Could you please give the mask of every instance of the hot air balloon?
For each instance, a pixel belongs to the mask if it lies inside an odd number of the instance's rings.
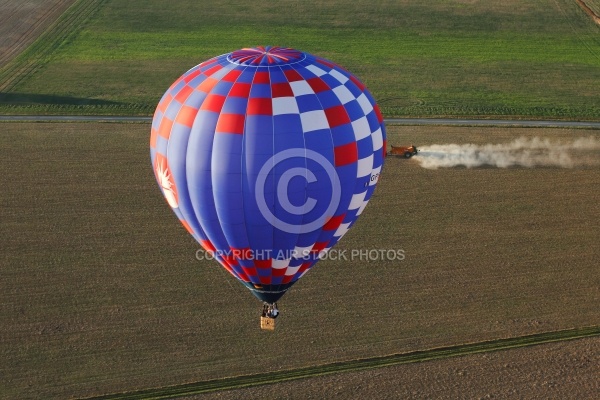
[[[385,156],[386,138],[382,115],[372,96],[354,75],[332,62],[320,57],[289,48],[267,46],[242,49],[213,58],[192,68],[175,81],[160,100],[153,117],[150,144],[151,161],[157,182],[168,204],[186,229],[224,268],[264,303],[267,311],[273,311],[275,302],[344,236],[365,208],[376,186]]]

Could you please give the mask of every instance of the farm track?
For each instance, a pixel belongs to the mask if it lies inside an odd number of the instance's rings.
[[[19,83],[42,67],[50,56],[66,41],[78,33],[85,23],[94,13],[100,9],[105,0],[79,0],[74,4],[55,22],[51,25],[47,31],[43,34],[26,50],[0,71],[0,92],[11,92]]]
[[[576,0],[576,1],[581,8],[589,15],[596,24],[600,25],[600,16],[594,11],[582,0]]]
[[[564,121],[542,120],[514,120],[508,119],[504,120],[494,119],[464,119],[442,118],[384,118],[385,124],[398,125],[416,125],[465,126],[509,126],[514,127],[551,128],[583,128],[600,129],[600,122],[592,121]],[[101,116],[97,115],[77,116],[37,115],[0,115],[0,122],[98,122],[127,123],[136,122],[147,123],[151,122],[152,117],[139,116]]]
[[[163,399],[187,396],[216,391],[258,386],[288,381],[340,373],[360,371],[396,365],[420,362],[486,352],[531,346],[554,342],[590,337],[600,336],[600,326],[541,333],[531,335],[444,347],[393,355],[340,362],[285,371],[280,371],[189,383],[170,387],[143,390],[139,391],[113,394],[90,398],[87,400],[148,399]]]

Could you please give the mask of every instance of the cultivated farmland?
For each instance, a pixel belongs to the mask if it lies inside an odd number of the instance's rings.
[[[502,399],[521,398],[569,398],[584,399],[591,398],[600,391],[600,384],[596,378],[600,373],[600,341],[597,337],[569,342],[547,344],[525,349],[516,349],[457,358],[364,371],[278,384],[272,386],[228,391],[188,398],[201,399],[261,399],[268,393],[280,398],[293,399],[354,398],[385,399],[396,398],[407,399],[416,398],[421,399],[498,398]]]
[[[600,29],[573,0],[479,2],[467,1],[383,1],[379,2],[339,0],[324,3],[320,1],[233,2],[179,0],[168,6],[157,0],[89,0],[75,30],[80,33],[57,43],[42,37],[42,43],[56,43],[55,51],[38,59],[43,67],[32,72],[17,70],[17,83],[0,96],[0,113],[55,113],[151,114],[159,98],[172,81],[189,68],[206,59],[238,48],[266,44],[290,46],[334,60],[358,75],[370,88],[386,116],[487,116],[578,119],[600,119],[598,84],[600,80]],[[32,50],[28,57],[35,59],[39,53]]]
[[[17,2],[8,0],[2,0],[0,3],[0,69],[5,65],[21,51],[29,45],[65,11],[75,0],[26,0]]]
[[[214,262],[196,260],[197,245],[174,218],[156,186],[148,158],[149,124],[75,123],[0,123],[0,399],[74,398],[157,388],[175,389],[190,381],[207,388],[213,379],[243,382],[243,375],[290,376],[304,369],[317,376],[327,366],[342,366],[386,356],[422,361],[435,354],[467,356],[353,372],[208,395],[215,398],[308,397],[417,398],[501,397],[510,398],[593,398],[598,391],[598,361],[600,225],[598,150],[585,155],[595,162],[575,168],[540,167],[423,169],[416,160],[388,158],[378,188],[363,217],[335,249],[348,258],[323,260],[284,297],[275,333],[258,330],[259,302]],[[150,115],[164,90],[184,71],[207,58],[242,47],[266,44],[290,46],[335,60],[357,74],[373,93],[386,116],[444,116],[600,120],[600,29],[574,0],[442,1],[290,1],[265,2],[229,1],[90,0],[0,1],[0,114],[97,114]],[[600,140],[599,130],[561,129],[388,126],[388,144],[406,145],[506,143],[520,137],[569,141],[579,137]],[[567,338],[573,332],[587,332],[591,338],[476,355],[462,349],[486,343],[530,343],[527,338],[551,338],[558,331]],[[402,253],[403,260],[370,260],[350,255],[375,249]],[[600,11],[598,0],[584,1],[594,12]]]
[[[574,169],[538,168],[425,170],[412,160],[388,159],[376,195],[355,227],[339,245],[339,249],[404,249],[404,261],[324,260],[297,284],[280,304],[283,314],[274,334],[258,330],[259,302],[212,262],[195,260],[197,246],[173,216],[158,191],[148,162],[148,124],[49,124],[3,123],[0,146],[3,150],[0,241],[3,278],[0,282],[0,373],[3,399],[81,397],[239,375],[316,365],[332,362],[600,324],[597,306],[600,296],[597,270],[600,211],[597,200],[600,171],[597,167]],[[389,143],[504,142],[515,137],[551,136],[562,139],[599,134],[594,130],[441,127],[389,127]]]

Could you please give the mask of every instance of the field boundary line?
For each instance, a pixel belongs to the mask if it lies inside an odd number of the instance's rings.
[[[470,343],[370,358],[345,361],[284,371],[278,371],[210,380],[159,388],[154,388],[136,391],[112,394],[88,398],[86,400],[110,400],[163,399],[187,396],[216,391],[227,390],[258,386],[347,372],[354,372],[396,365],[420,362],[454,357],[538,345],[547,343],[591,337],[600,336],[600,326],[589,327],[547,332],[516,337],[499,339],[474,343]]]
[[[600,16],[599,16],[582,0],[575,0],[578,4],[592,19],[596,24],[600,25]]]
[[[9,93],[21,82],[26,78],[34,73],[47,63],[54,53],[58,49],[80,31],[88,20],[99,10],[106,0],[78,0],[72,5],[54,22],[28,47],[0,70],[0,92]]]

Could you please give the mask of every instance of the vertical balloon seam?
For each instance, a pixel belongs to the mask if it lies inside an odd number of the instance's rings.
[[[187,210],[184,213],[184,208],[181,207],[182,200],[180,199],[179,203],[181,209],[180,211],[185,221],[189,226],[196,225],[196,228],[192,234],[192,236],[196,236],[196,240],[199,241],[201,236],[206,236],[202,230],[198,221],[194,214],[188,217],[193,217],[195,221],[188,221]],[[166,155],[168,167],[173,175],[173,180],[176,181],[175,176],[172,169],[169,164],[171,159],[169,154],[173,147],[174,143],[171,139],[171,134],[167,143]],[[189,189],[187,186],[187,175],[184,180],[185,184],[180,188],[186,191],[184,192],[191,207],[191,199],[189,199]],[[193,91],[182,101],[181,106],[178,110],[176,115],[174,121],[176,121],[179,114],[182,110],[185,103],[188,99],[193,93]],[[185,153],[187,153],[187,148],[189,143],[189,139],[191,132],[192,127],[186,128],[188,136],[185,145]],[[187,157],[182,157],[184,166],[183,168],[184,174],[186,169],[187,161]],[[194,67],[185,73],[182,78],[187,75],[197,67]],[[178,196],[183,197],[180,189],[178,192]],[[202,232],[196,232],[198,228]],[[179,189],[179,185],[175,186]],[[199,65],[197,66],[199,69]],[[197,109],[196,112],[197,115]],[[193,121],[192,124],[193,127]]]
[[[230,262],[222,256],[220,255],[214,258],[218,261],[219,265],[220,264],[227,269],[230,274],[243,284],[244,280],[240,273],[227,263]],[[230,248],[229,242],[222,228],[219,224],[218,228],[220,231],[220,235],[224,244],[226,244]],[[213,137],[211,149],[211,164],[215,153],[214,148],[216,136],[216,130],[212,137]],[[215,212],[218,221],[219,218],[218,213],[216,209],[216,200],[214,196],[216,192],[212,192],[213,201],[215,204]],[[226,57],[226,55],[222,55],[218,57],[221,64]],[[211,180],[211,187],[213,187],[212,182],[212,164],[211,166],[211,173],[207,174]],[[213,239],[216,243],[217,241],[213,236],[212,240],[207,234],[207,236],[212,243]],[[229,249],[218,249],[224,251],[223,255],[227,255],[226,251]],[[233,82],[232,87],[239,78],[239,77]],[[236,69],[237,68],[232,68],[229,72]],[[211,93],[214,88],[214,86],[211,90]],[[222,240],[218,240],[219,243]],[[218,124],[218,118],[217,121]]]
[[[194,214],[206,238],[213,248],[217,249],[215,243],[222,241],[218,238],[212,237],[207,233],[207,228],[203,225],[200,211],[196,209],[194,201],[191,201]],[[237,272],[230,266],[225,264],[228,262],[217,252],[214,256],[215,260],[225,268],[230,274],[240,281],[243,282],[241,278],[237,276]],[[206,96],[201,102],[198,108],[198,112],[190,130],[190,135],[188,139],[188,151],[186,154],[186,160],[190,148],[189,144],[192,139],[192,135],[199,116],[201,112],[201,107],[206,99]],[[220,64],[220,60],[224,55],[214,57],[200,64],[199,69],[210,64]],[[193,181],[188,175],[189,171],[186,164],[186,181]],[[203,71],[202,73],[208,78],[212,76],[212,74],[208,75]],[[214,132],[212,138],[214,144]],[[210,95],[210,90],[206,95]],[[202,128],[199,123],[198,128]],[[211,159],[212,157],[212,149],[211,151]],[[221,231],[221,236],[224,236]],[[190,191],[188,186],[188,193]]]
[[[272,84],[270,74],[271,69],[269,65],[265,66],[261,66],[262,62],[257,66],[254,66],[255,70],[255,76],[261,67],[265,67],[269,81],[270,96],[270,100],[272,103]],[[271,151],[269,154],[270,158],[274,153],[275,149],[274,144],[274,117],[272,111],[270,116],[271,122]],[[271,243],[273,243],[275,232],[274,234],[274,229],[271,229]],[[250,190],[254,192],[255,199],[257,195],[256,188],[249,187]],[[272,284],[272,260],[271,262],[271,276],[269,277],[270,285]],[[260,297],[255,294],[259,292],[255,286],[253,294],[258,297]],[[262,288],[262,283],[258,275],[259,284]],[[257,276],[258,274],[258,268],[255,261],[255,267],[257,270]],[[263,195],[264,197],[265,188],[263,186]],[[269,184],[265,181],[265,186]],[[265,219],[266,221],[266,216],[262,215]],[[254,86],[254,78],[252,84]],[[254,249],[257,250],[264,250],[262,249]],[[272,169],[269,171],[273,171]],[[252,85],[251,88],[252,91]]]
[[[159,110],[159,106],[162,101],[167,97],[168,89],[162,96],[153,115],[153,119],[151,127],[150,146],[150,152],[151,164],[156,182],[161,194],[165,197],[158,179],[157,172],[155,167],[155,163],[157,156],[156,143],[158,139],[158,127],[154,127],[155,120],[158,114]]]
[[[201,133],[195,131],[194,128],[201,129],[201,124],[197,121],[201,115],[201,108],[206,99],[206,96],[200,103],[198,107],[198,111],[190,129],[190,136],[189,134],[186,155],[186,182],[195,182],[194,179],[195,175],[192,177],[187,161],[188,159],[187,154],[192,152],[193,147],[189,145],[192,140],[194,135],[197,135]],[[196,202],[192,200],[192,192],[188,184],[188,193],[190,196],[190,201],[195,216],[198,223],[209,243],[214,247],[214,238],[211,238],[205,226],[203,226],[202,220],[202,216],[195,205]],[[199,68],[215,60],[218,57],[215,57],[200,64]],[[230,274],[239,280],[239,278],[229,268],[225,268]],[[221,257],[215,253],[215,260],[222,264]],[[206,75],[207,79],[211,75]],[[205,75],[204,70],[201,74]],[[193,90],[197,90],[196,86]]]
[[[188,138],[188,142],[186,152],[186,182],[194,182],[194,180],[190,178],[188,168],[189,170],[189,163],[187,163],[187,155],[191,150],[190,142],[191,142],[194,135],[194,129],[197,125],[196,124],[201,112],[201,108],[206,98],[203,98],[200,102],[198,109],[190,130],[190,134]],[[202,220],[201,216],[196,209],[194,202],[192,199],[192,189],[191,191],[188,183],[188,193],[190,196],[190,201],[195,216],[198,223],[209,243],[213,243],[205,228],[202,224]],[[201,71],[201,75],[205,75],[204,71],[202,71],[202,67],[213,62],[214,58],[213,58],[202,63],[198,66]],[[194,91],[198,88],[195,86]],[[205,76],[208,78],[208,75]]]
[[[180,200],[180,192],[178,184],[177,186],[175,175],[169,157],[169,148],[175,144],[171,139],[173,130],[173,125],[169,132],[169,136],[166,140],[163,159],[164,158],[166,164],[165,166],[167,173],[169,173],[177,191],[177,198]],[[173,92],[179,83],[184,79],[181,77],[173,83],[167,92],[167,93],[171,94],[171,99],[165,107],[165,112],[174,101],[179,102],[175,98],[179,92],[183,87],[176,93]],[[181,201],[177,202],[178,209],[176,210],[169,204],[178,220],[187,230],[186,225],[187,222],[181,208]],[[179,107],[176,114],[173,119],[173,123],[174,125],[181,107]],[[164,188],[161,188],[164,196]],[[194,233],[190,232],[193,236]]]
[[[211,191],[212,204],[208,204],[207,207],[194,207],[196,215],[200,216],[199,221],[203,229],[207,234],[207,238],[216,250],[223,251],[228,242],[220,225],[217,224],[213,227],[207,226],[214,220],[219,220],[214,199],[214,193]],[[222,266],[226,268],[230,274],[243,283],[245,277],[231,265],[227,257],[227,253],[218,254],[216,258]],[[216,132],[215,130],[210,137],[211,141],[210,148],[210,157],[211,163],[214,156],[214,148]],[[204,171],[204,174],[212,187],[212,171]],[[203,221],[206,216],[206,212],[211,217],[209,221]],[[207,93],[207,99],[214,89],[214,85]],[[209,75],[205,75],[209,78],[218,71],[215,71]],[[198,116],[202,111],[200,109]],[[216,122],[218,124],[218,115]],[[202,134],[201,131],[196,134]],[[218,64],[221,60],[217,60]],[[200,124],[199,128],[203,128]],[[208,233],[212,231],[212,235]],[[201,180],[203,174],[201,173]]]
[[[248,116],[247,112],[249,104],[249,95],[248,95],[245,112],[244,113],[244,124],[242,136],[242,141],[240,149],[240,170],[241,174],[240,179],[240,184],[241,194],[240,199],[242,211],[245,215],[244,175],[243,171],[245,170],[245,161],[247,137],[247,130]],[[236,66],[232,70],[242,70],[234,82],[234,86],[242,76],[244,72],[251,67],[234,63],[226,57],[224,58],[231,64]],[[250,234],[248,229],[248,225],[245,218],[243,223],[244,227],[243,230],[246,234],[245,238],[248,244],[248,249],[251,249],[250,238]],[[252,87],[252,81],[250,84],[250,94]],[[245,252],[246,248],[241,250]],[[251,281],[250,283],[254,284],[256,283]],[[233,85],[229,92],[233,89]],[[256,271],[256,266],[254,266],[254,267]]]
[[[340,190],[340,202],[331,218],[335,217],[342,210],[347,210],[350,201],[342,203],[344,199],[341,182],[338,190]],[[344,70],[340,66],[326,59],[314,56],[315,61],[318,62],[323,61],[323,64],[330,67],[332,71],[340,72],[338,70]],[[336,166],[336,154],[335,150],[336,146],[333,129],[330,129],[333,153],[333,165]],[[333,238],[337,229],[337,228],[329,234],[325,233],[327,242],[327,246]],[[357,179],[358,178],[354,177],[352,187],[346,189],[354,194]],[[342,105],[343,111],[347,115],[349,122],[351,119],[346,108],[340,99],[338,98],[340,105]],[[325,225],[324,225],[321,230],[319,238],[323,236],[325,231]],[[311,269],[317,263],[314,261],[310,268]],[[354,129],[352,129],[353,134],[354,136]],[[324,222],[326,224],[329,220]],[[330,85],[326,83],[328,87]]]
[[[219,225],[220,230],[223,234],[224,240],[227,247],[223,251],[231,256],[228,257],[232,264],[237,264],[239,271],[236,272],[242,277],[246,278],[244,281],[254,284],[252,275],[247,273],[242,265],[240,258],[236,253],[231,253],[232,250],[239,250],[233,246],[224,230],[223,226]],[[219,213],[216,208],[218,202],[216,198],[216,193],[213,189],[212,194],[217,218],[220,220]],[[221,62],[233,65],[228,59],[226,55],[221,58]],[[215,160],[215,153],[214,149],[216,141],[217,140],[213,140],[212,162]],[[224,97],[226,102],[233,87],[233,83],[232,86]],[[209,175],[211,180],[211,186],[214,188],[212,184],[213,177],[212,172],[212,163],[211,165],[211,174]],[[243,111],[245,116],[247,113],[248,104],[246,104],[246,110]],[[237,70],[237,66],[233,66],[230,70]],[[234,133],[220,133],[223,135],[229,135]],[[223,114],[222,111],[218,118],[220,119]],[[233,227],[231,234],[235,235]],[[214,90],[217,85],[211,89]],[[241,75],[235,80],[237,81]],[[217,134],[215,131],[215,139]],[[244,124],[246,122],[244,117]],[[240,148],[240,154],[241,152],[241,146]]]
[[[283,281],[285,279],[285,275],[277,285],[275,291],[287,291],[295,282],[289,282],[288,284],[284,284]],[[285,268],[288,269],[290,264],[292,261],[292,255],[297,246],[300,235],[299,233],[294,242],[294,249],[289,249],[285,252],[286,256],[291,255]],[[297,67],[301,65],[307,57],[305,55],[304,58],[292,64],[283,64],[288,66],[291,70],[297,71]],[[307,171],[308,166],[306,160],[304,160],[305,168],[305,179],[304,188],[305,194],[308,184],[307,176],[308,170]],[[275,126],[274,115],[273,118],[273,153],[275,153]],[[306,146],[305,135],[302,131],[302,138],[304,142],[304,154],[306,154]],[[285,72],[279,65],[278,67],[285,77]],[[289,81],[286,76],[286,81],[289,85]],[[275,228],[273,231],[275,235]],[[275,190],[275,187],[272,188]]]
[[[275,193],[277,193],[277,177],[275,173],[276,169],[275,170],[276,162],[275,157],[273,157],[272,160],[271,171],[273,171],[272,180],[272,185],[271,190]],[[283,281],[284,277],[281,277],[281,279],[274,288],[273,292],[281,292],[285,293],[291,286],[291,284],[284,284]],[[272,156],[276,155],[276,150],[275,141],[276,137],[275,126],[275,117],[276,116],[272,115]],[[286,270],[288,269],[292,259],[289,255],[295,249],[283,249],[286,259],[288,256],[287,263],[283,268]],[[282,64],[287,66],[292,69],[295,69],[295,65],[305,59],[303,59],[293,63]],[[281,66],[277,66],[282,72],[285,76],[284,70]],[[274,237],[277,231],[278,230],[274,228],[272,231]],[[274,202],[273,207],[274,212],[276,206]],[[292,232],[285,232],[288,234],[295,234]],[[289,83],[289,82],[287,76],[285,81]],[[276,201],[277,196],[274,196],[274,201]],[[271,82],[271,93],[273,89]],[[273,243],[275,243],[275,238],[273,238]]]
[[[247,122],[247,113],[250,97],[247,98],[246,108],[244,111],[244,126],[239,151],[240,149],[240,175],[241,173],[240,182],[240,189],[242,193],[240,197],[240,201],[242,204],[242,211],[244,202],[243,189],[243,170],[244,156],[245,130]],[[257,276],[255,277],[252,273],[250,274],[246,273],[247,266],[242,266],[243,262],[245,265],[244,254],[236,255],[234,252],[233,256],[234,262],[239,263],[239,267],[248,277],[248,281],[254,286],[256,283]],[[225,56],[224,60],[234,66],[232,70],[238,70],[238,68],[243,67],[242,72],[236,79],[236,83],[241,77],[243,72],[247,70],[250,67],[234,64]],[[243,223],[243,230],[246,234],[244,238],[250,248],[250,244],[247,226],[245,220]],[[228,243],[230,249],[234,251],[240,250],[244,252],[244,248],[239,249],[230,243]],[[229,98],[229,94],[233,88],[233,84],[225,98]],[[252,82],[250,85],[250,93],[252,89]],[[254,265],[252,268],[256,271]],[[253,78],[256,72],[255,69]]]
[[[328,121],[328,126],[327,130],[329,131],[329,138],[332,144],[332,149],[335,149],[333,138],[333,133],[330,126]],[[311,88],[315,97],[319,103],[320,109],[321,111],[325,112],[325,109],[323,105],[316,92]],[[317,240],[323,230],[323,226],[314,230],[314,234]],[[304,151],[306,156],[307,151],[306,140],[306,133],[303,133],[304,145]],[[304,60],[308,63],[314,63],[315,59],[311,56]],[[293,277],[291,282],[295,283],[299,278],[295,272],[295,276]],[[304,213],[302,219],[301,226],[303,226],[306,218],[306,213]],[[308,70],[302,61],[298,66],[306,70]],[[333,151],[332,156],[333,161],[332,165],[335,165],[335,151]],[[308,170],[308,163],[305,156],[305,166],[307,172]],[[308,179],[305,179],[305,185],[306,191],[308,188]],[[310,251],[311,251],[315,244],[316,243],[312,243]],[[312,260],[309,268],[311,268],[314,263]],[[298,241],[301,239],[301,235],[298,235]],[[298,247],[298,242],[297,242],[295,247]],[[313,73],[310,70],[309,73]],[[324,224],[328,221],[324,221]]]
[[[298,243],[301,237],[302,233],[291,232],[289,233],[295,235],[294,241],[292,242],[293,248],[287,249],[286,256],[290,256],[286,267],[286,271],[282,277],[278,285],[277,290],[282,291],[286,291],[296,283],[291,278],[289,282],[284,282],[288,270],[295,257],[295,251],[298,246]],[[301,68],[308,58],[307,54],[303,54],[303,58],[292,63],[285,64],[289,69],[297,72],[299,68]],[[305,174],[304,178],[304,193],[306,194],[308,187],[308,164],[305,158],[304,163]],[[299,127],[302,130],[301,135],[302,135],[304,156],[306,154],[306,144],[305,133],[302,129],[301,123]],[[281,70],[286,77],[286,81],[289,85],[289,78],[285,75],[285,71],[280,67]],[[295,94],[293,99],[297,101]],[[303,226],[301,222],[299,226]],[[275,130],[275,125],[273,127]],[[304,205],[306,208],[306,203]]]
[[[356,191],[356,187],[358,180],[358,163],[356,166],[357,170],[353,180],[353,184],[351,188],[349,188],[350,194],[349,198],[346,202],[342,194],[340,202],[344,201],[345,202],[339,205],[336,211],[343,212],[345,217],[347,213],[350,202],[352,197]],[[333,229],[331,233],[327,237],[327,246],[331,248],[333,246],[328,246],[334,238],[338,228],[343,222],[343,218],[339,225]],[[352,119],[348,112],[348,109],[339,97],[336,95],[340,103],[343,107],[342,108],[348,119],[348,121],[352,121]],[[340,66],[334,63],[331,64],[335,65],[331,68],[344,76],[346,75],[342,73],[346,71]],[[356,134],[354,126],[353,127],[351,123],[352,129],[352,133],[354,136],[355,141],[356,139]],[[319,58],[326,62],[328,62],[328,60],[323,59]],[[342,186],[340,183],[340,191],[342,190]],[[340,82],[342,86],[344,84],[336,78]],[[358,155],[358,146],[357,148],[357,157]],[[348,81],[352,82],[349,78]],[[335,151],[334,154],[335,157]]]
[[[251,276],[247,276],[246,272],[242,267],[240,261],[235,259],[235,254],[231,258],[235,264],[235,262],[240,263],[239,267],[247,278],[249,283],[253,283]],[[241,72],[232,84],[231,87],[225,96],[225,102],[228,99],[232,89],[235,84],[241,76],[242,74]],[[225,251],[230,251],[237,248],[233,247],[227,238],[224,231],[223,234],[227,243],[228,247]],[[226,54],[221,56],[223,63],[229,62],[230,65],[235,65],[229,61]],[[242,133],[242,141],[240,151],[240,157],[243,157],[244,136]],[[230,71],[238,70],[238,66],[233,66]],[[246,102],[246,109],[243,111],[245,116],[248,108],[248,104]],[[244,196],[240,196],[240,200],[243,205]],[[241,175],[242,164],[242,160],[240,160],[240,173]],[[246,123],[246,118],[244,118],[244,126]],[[230,135],[230,133],[224,133],[224,135]],[[248,240],[248,236],[246,234],[246,241]],[[244,230],[246,225],[244,220]],[[213,190],[213,199],[215,194]],[[246,68],[243,68],[242,71],[243,72]],[[240,186],[242,183],[240,180]],[[223,229],[222,225],[220,229]],[[243,190],[243,186],[241,189]],[[216,140],[216,133],[215,138]],[[215,203],[216,205],[216,198]],[[214,140],[213,143],[214,146]]]
[[[271,189],[274,190],[276,182],[275,169],[275,157],[274,159],[275,151],[275,120],[274,111],[271,114],[271,152],[272,168],[269,169],[272,173],[272,185]],[[271,69],[269,66],[268,70],[269,72],[269,77],[271,93],[271,103],[273,100],[273,86],[270,75]],[[276,230],[273,226],[271,231],[272,237],[272,243],[275,243],[275,238]],[[271,286],[273,283],[273,261],[271,261]],[[277,292],[281,291],[281,286],[278,284],[275,289],[276,293]],[[273,211],[275,211],[275,203],[272,204]],[[273,286],[270,287],[273,288]]]

